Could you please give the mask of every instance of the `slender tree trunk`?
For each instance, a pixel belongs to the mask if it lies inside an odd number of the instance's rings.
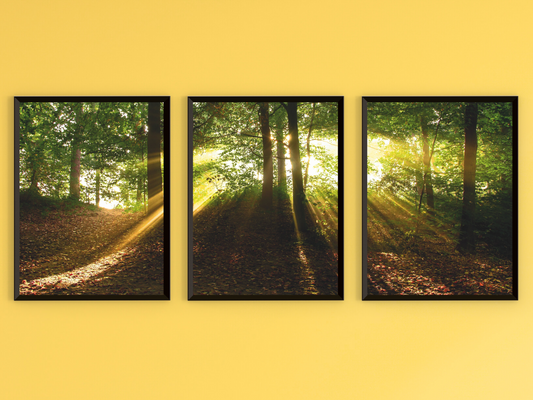
[[[413,165],[416,184],[416,189],[419,199],[422,194],[424,187],[422,170],[420,169],[420,165],[423,165],[423,157],[420,157],[417,150],[416,134],[413,131],[412,135],[412,139],[413,143],[412,148],[412,152],[414,161]]]
[[[277,159],[278,181],[278,186],[286,189],[287,185],[286,178],[286,174],[285,159],[286,155],[284,142],[282,120],[278,119],[276,122],[276,130],[277,152]]]
[[[80,197],[80,170],[81,158],[80,141],[82,133],[81,120],[82,120],[83,104],[79,102],[76,106],[76,130],[71,149],[71,159],[70,182],[70,197],[75,200],[79,201]]]
[[[287,107],[289,131],[290,138],[289,143],[290,158],[292,167],[293,193],[293,207],[298,231],[302,232],[306,230],[305,219],[305,195],[303,187],[303,181],[301,163],[299,144],[297,118],[297,102],[289,102]]]
[[[60,198],[61,188],[61,180],[59,180],[56,182],[55,189],[55,196],[58,200]]]
[[[101,171],[102,170],[98,169],[96,171],[96,200],[95,202],[97,207],[99,207],[100,199],[100,187],[101,175]]]
[[[307,137],[306,149],[307,155],[307,161],[304,180],[303,186],[305,191],[307,186],[308,178],[308,174],[309,170],[311,153],[310,152],[310,139],[312,130],[312,126],[314,118],[316,106],[316,103],[313,103],[313,107],[309,129]]]
[[[150,102],[148,106],[148,161],[147,165],[148,187],[148,214],[151,214],[159,210],[163,205],[162,181],[161,166],[161,159],[160,154],[161,150],[160,115],[160,103]]]
[[[137,186],[136,199],[137,203],[141,203],[142,202],[143,186],[143,177],[142,177],[139,172],[139,175],[137,179]]]
[[[71,161],[70,184],[70,197],[76,200],[80,200],[80,172],[81,152],[78,143],[74,143],[71,150]]]
[[[37,176],[38,178],[38,172],[37,167],[33,167],[32,170],[30,187],[29,188],[29,192],[34,193],[39,193],[38,181]]]
[[[463,201],[460,236],[459,239],[458,250],[464,253],[474,253],[475,251],[475,205],[476,201],[475,190],[476,159],[477,147],[477,133],[476,129],[477,123],[478,107],[478,103],[467,103],[465,110],[465,142],[464,165],[464,184]]]
[[[432,183],[431,161],[430,157],[429,142],[428,130],[427,125],[427,121],[425,117],[421,116],[421,125],[423,145],[423,152],[424,174],[424,184],[425,190],[427,197],[427,202],[428,210],[430,214],[434,214],[434,197]]]
[[[141,134],[141,129],[139,129],[139,134],[140,152],[141,156],[137,169],[138,178],[137,176],[137,186],[136,199],[137,203],[143,202],[143,195],[145,183],[144,180],[145,179],[143,170],[144,164],[144,157],[143,138]]]
[[[263,177],[262,194],[261,205],[266,208],[272,208],[273,188],[273,170],[272,149],[272,145],[270,136],[269,119],[269,107],[268,102],[260,103],[259,114],[263,146]]]

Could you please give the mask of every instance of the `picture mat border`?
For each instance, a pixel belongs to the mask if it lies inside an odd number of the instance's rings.
[[[14,301],[60,301],[65,300],[69,301],[90,300],[170,300],[170,174],[170,96],[14,96],[14,195],[14,253],[15,257],[14,290]],[[163,184],[164,188],[164,257],[163,276],[164,282],[162,295],[23,295],[19,294],[20,274],[20,191],[19,183],[20,118],[20,104],[30,102],[164,102],[164,110],[163,115],[164,119],[163,134],[165,169]]]
[[[362,96],[362,177],[363,207],[362,242],[363,246],[362,257],[362,301],[412,300],[416,301],[433,300],[451,301],[456,300],[518,300],[518,138],[518,96]],[[368,251],[367,222],[367,111],[368,104],[376,102],[480,102],[484,103],[495,102],[508,102],[512,103],[513,126],[512,131],[513,139],[512,148],[513,157],[512,164],[513,172],[512,177],[513,187],[512,191],[513,195],[512,209],[513,226],[512,230],[513,234],[512,252],[513,274],[512,278],[513,288],[511,295],[392,295],[373,295],[368,293],[368,280],[367,275],[368,271],[367,256]]]
[[[189,96],[187,101],[188,107],[188,292],[187,297],[189,301],[236,300],[344,300],[344,96]],[[193,102],[269,102],[339,102],[338,119],[338,142],[339,150],[338,155],[339,159],[338,168],[338,204],[339,208],[338,217],[339,224],[338,229],[338,295],[193,295],[193,186],[192,182],[193,164]]]

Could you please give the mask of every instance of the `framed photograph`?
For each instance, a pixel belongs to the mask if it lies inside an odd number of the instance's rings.
[[[189,251],[188,296],[189,300],[343,300],[343,97],[188,97],[189,155]]]
[[[15,129],[15,271],[14,300],[170,300],[169,214],[170,174],[169,156],[170,142],[170,96],[148,97],[14,97]]]
[[[518,300],[518,97],[363,97],[363,300]]]

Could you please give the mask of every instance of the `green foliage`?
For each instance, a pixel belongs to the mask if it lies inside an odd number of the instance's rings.
[[[368,136],[369,156],[367,160],[368,186],[369,198],[375,195],[407,200],[409,205],[404,205],[404,209],[412,209],[417,213],[425,174],[432,187],[435,209],[426,208],[427,191],[422,196],[423,203],[421,210],[428,226],[446,232],[452,241],[457,241],[461,220],[464,184],[463,183],[465,103],[442,103],[386,102],[368,104]],[[512,225],[512,209],[511,205],[513,153],[512,134],[512,112],[511,103],[480,103],[478,107],[476,169],[475,182],[476,200],[475,227],[477,236],[493,250],[510,256]],[[399,248],[402,243],[414,241],[408,218],[402,218],[406,225],[393,225],[401,218],[391,215],[391,224],[403,234],[403,238],[396,238]],[[426,171],[423,161],[424,155],[431,156],[429,167]],[[425,153],[422,131],[428,132]]]
[[[286,187],[280,186],[275,186],[273,189],[273,193],[274,199],[285,200],[290,198],[290,195]]]
[[[19,155],[20,165],[19,184],[21,191],[31,189],[41,195],[57,199],[65,199],[69,197],[70,191],[72,148],[79,148],[81,154],[80,177],[80,199],[85,202],[95,202],[98,195],[102,200],[117,201],[126,206],[133,204],[131,198],[137,198],[137,191],[141,190],[143,200],[146,193],[147,159],[146,143],[147,139],[147,103],[115,103],[111,102],[89,103],[66,103],[22,102],[20,109],[20,142]],[[98,186],[96,180],[96,171],[100,172],[100,181]]]
[[[71,198],[57,199],[47,196],[42,196],[37,192],[33,190],[23,190],[20,194],[20,208],[21,216],[24,216],[28,212],[35,210],[38,210],[42,217],[48,216],[51,211],[60,210],[68,214],[78,214],[83,215],[88,212],[99,211],[99,209],[94,205],[85,203]]]
[[[367,155],[367,173],[370,174],[377,174],[378,172],[378,170],[375,165],[370,159]]]
[[[308,195],[313,195],[316,191],[329,192],[337,192],[338,186],[338,155],[333,155],[323,147],[314,145],[316,146],[311,146],[313,156],[318,162],[315,168],[317,170],[315,174],[309,176],[308,184],[306,190]]]
[[[269,188],[263,188],[263,168],[266,161],[263,148],[264,144],[259,115],[259,106],[256,102],[225,103],[193,103],[193,201],[195,206],[203,205],[210,210],[219,207],[226,209],[247,201],[247,207],[261,199],[261,213],[268,214],[278,207],[289,207],[291,199],[294,215],[303,215],[306,209],[309,214],[300,226],[309,225],[308,235],[336,248],[338,232],[338,173],[339,165],[338,148],[338,103],[297,103],[297,113],[298,137],[302,176],[302,184],[305,188],[305,196],[296,195],[298,202],[293,199],[293,166],[287,160],[294,161],[289,152],[289,144],[295,143],[289,137],[287,104],[269,103],[268,107],[274,180],[272,201],[275,207],[264,206],[263,191],[268,192]],[[294,131],[292,125],[293,118],[291,113],[291,136]],[[292,217],[288,226],[295,227]]]
[[[128,201],[124,206],[124,212],[129,213],[145,212],[145,207],[144,203],[133,201],[135,202]]]
[[[210,176],[204,171],[209,168],[211,176],[219,176],[223,190],[239,192],[245,188],[260,185],[262,181],[263,154],[257,103],[248,102],[209,102],[201,103],[193,103],[193,146],[195,154],[216,152],[216,158],[208,165],[195,159],[193,170],[193,182],[197,193],[206,191],[205,182]],[[300,151],[302,159],[302,170],[305,170],[307,159],[306,137],[310,134],[310,154],[319,164],[316,169],[320,171],[309,177],[308,189],[311,193],[317,190],[337,191],[338,156],[334,156],[324,146],[336,146],[338,131],[338,110],[337,103],[298,103]],[[278,175],[276,154],[277,141],[281,140],[286,148],[288,131],[286,110],[278,103],[270,103],[269,107],[273,153],[274,174]],[[292,180],[290,168],[287,172],[288,190],[290,194]]]

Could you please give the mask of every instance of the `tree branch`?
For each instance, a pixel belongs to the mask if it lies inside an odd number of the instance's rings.
[[[276,109],[275,108],[273,112],[269,114],[269,116],[273,116],[277,111],[279,109],[282,107],[282,103],[280,103],[280,104]]]
[[[263,155],[261,155],[257,153],[251,148],[249,148],[250,152],[259,158],[263,159]],[[273,158],[280,159],[290,160],[290,158],[286,157],[281,157],[273,156]]]
[[[261,158],[262,160],[263,156],[257,153],[251,148],[249,148],[250,152],[259,158]]]
[[[249,137],[258,138],[262,139],[262,136],[258,136],[246,134],[245,133],[241,133],[237,135],[245,136]]]

